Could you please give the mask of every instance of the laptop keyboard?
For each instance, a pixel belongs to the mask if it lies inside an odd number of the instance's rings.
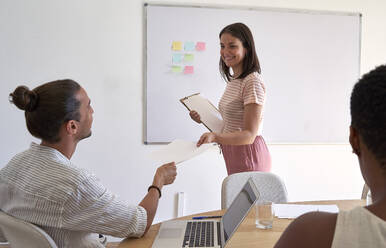
[[[187,222],[186,230],[182,247],[214,247],[214,223],[216,222],[210,221],[204,221],[200,222]]]

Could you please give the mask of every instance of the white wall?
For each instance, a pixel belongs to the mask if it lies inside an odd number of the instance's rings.
[[[0,153],[0,168],[4,166],[14,154],[27,148],[32,139],[25,127],[23,113],[8,102],[8,94],[22,83],[32,88],[44,82],[62,78],[71,78],[81,83],[90,96],[95,111],[92,137],[80,143],[72,161],[94,172],[108,188],[133,204],[137,204],[143,197],[157,167],[148,157],[150,151],[160,148],[143,144],[143,43],[143,1],[139,0],[71,0],[67,1],[53,0],[0,0],[0,117],[1,146]],[[305,200],[359,198],[363,183],[358,164],[348,145],[269,145],[273,159],[273,172],[281,176],[286,183],[290,199],[294,201]],[[174,1],[175,4],[193,4],[240,5],[260,7],[275,7],[358,12],[362,12],[362,48],[361,71],[365,72],[384,62],[386,55],[386,34],[383,30],[386,23],[386,2],[382,0],[331,0],[253,1],[239,0],[193,1]],[[186,195],[186,214],[220,208],[220,191],[221,183],[226,174],[224,162],[217,150],[213,150],[186,163],[178,169],[178,176],[174,184],[164,188],[156,218],[157,222],[175,217],[176,192],[183,191]]]

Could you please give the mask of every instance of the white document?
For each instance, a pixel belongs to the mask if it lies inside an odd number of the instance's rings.
[[[211,143],[203,144],[199,147],[197,147],[195,142],[187,141],[176,139],[161,149],[160,150],[151,152],[150,157],[154,160],[162,164],[163,164],[175,161],[176,165],[182,162],[190,159],[204,152],[210,148],[215,146],[215,143]]]
[[[289,219],[296,218],[303,214],[314,211],[321,211],[333,213],[338,213],[339,211],[337,205],[314,205],[286,204],[274,204],[274,213],[276,217],[281,218],[287,218]]]
[[[190,111],[194,110],[195,111],[199,114],[202,122],[210,131],[215,132],[221,133],[223,128],[223,121],[220,113],[216,107],[207,99],[203,97],[198,93],[181,99],[180,100],[187,108]]]

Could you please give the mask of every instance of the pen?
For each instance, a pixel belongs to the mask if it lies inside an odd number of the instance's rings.
[[[203,219],[216,218],[220,218],[223,216],[198,216],[196,217],[192,217],[192,219]]]

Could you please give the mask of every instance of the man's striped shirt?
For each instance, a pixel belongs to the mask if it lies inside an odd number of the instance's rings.
[[[52,237],[58,247],[103,247],[96,238],[91,238],[91,233],[99,233],[123,238],[129,236],[138,237],[143,234],[147,223],[147,216],[145,208],[126,204],[104,187],[95,176],[83,169],[77,167],[60,152],[52,148],[32,143],[29,149],[15,156],[0,172],[0,209],[6,213],[15,217],[38,225]]]

